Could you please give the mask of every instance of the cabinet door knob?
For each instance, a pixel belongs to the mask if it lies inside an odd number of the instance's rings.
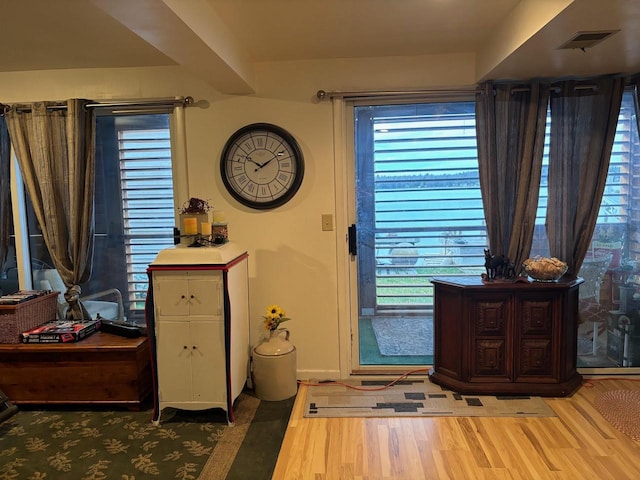
[[[181,298],[184,299],[187,297],[185,295],[181,295]]]
[[[188,349],[188,347],[189,346],[185,345],[184,344],[183,349]]]
[[[192,347],[193,350],[197,349],[197,347],[198,346],[194,345]]]

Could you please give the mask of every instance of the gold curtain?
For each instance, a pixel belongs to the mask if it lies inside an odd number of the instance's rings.
[[[90,316],[79,300],[81,290],[80,285],[90,279],[93,255],[95,156],[95,116],[93,110],[85,108],[87,100],[71,99],[66,102],[66,108],[59,108],[58,104],[43,102],[9,108],[5,114],[11,140],[17,156],[23,179],[53,263],[67,287],[65,298],[69,305],[66,315],[68,319],[86,319]]]

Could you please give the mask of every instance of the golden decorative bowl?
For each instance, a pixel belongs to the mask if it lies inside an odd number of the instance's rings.
[[[523,263],[523,271],[531,278],[536,281],[545,282],[554,282],[561,278],[566,273],[568,266],[566,263],[554,257],[550,258],[544,257],[536,257],[527,259]]]

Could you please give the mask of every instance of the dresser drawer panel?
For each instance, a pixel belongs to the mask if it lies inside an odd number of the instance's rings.
[[[490,376],[505,376],[508,374],[506,362],[506,352],[505,341],[500,339],[482,339],[475,342],[474,356],[473,360],[474,364],[471,370],[473,375]]]
[[[503,300],[497,300],[493,301],[480,301],[473,304],[472,314],[474,319],[475,336],[504,336],[505,332],[508,315],[508,304]]]
[[[519,355],[519,366],[518,371],[519,375],[532,376],[546,376],[553,374],[553,366],[554,362],[553,358],[552,341],[549,339],[522,339]]]
[[[526,299],[521,302],[520,314],[521,330],[522,335],[552,335],[554,308],[555,302],[547,300],[532,300]]]

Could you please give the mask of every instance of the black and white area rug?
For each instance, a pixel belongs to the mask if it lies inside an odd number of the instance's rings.
[[[408,379],[395,383],[392,387],[384,388],[390,380],[350,380],[317,384],[311,381],[307,391],[304,418],[333,417],[378,417],[411,416],[423,417],[436,416],[528,417],[556,417],[555,411],[540,397],[520,396],[461,395],[431,383],[428,379]]]

